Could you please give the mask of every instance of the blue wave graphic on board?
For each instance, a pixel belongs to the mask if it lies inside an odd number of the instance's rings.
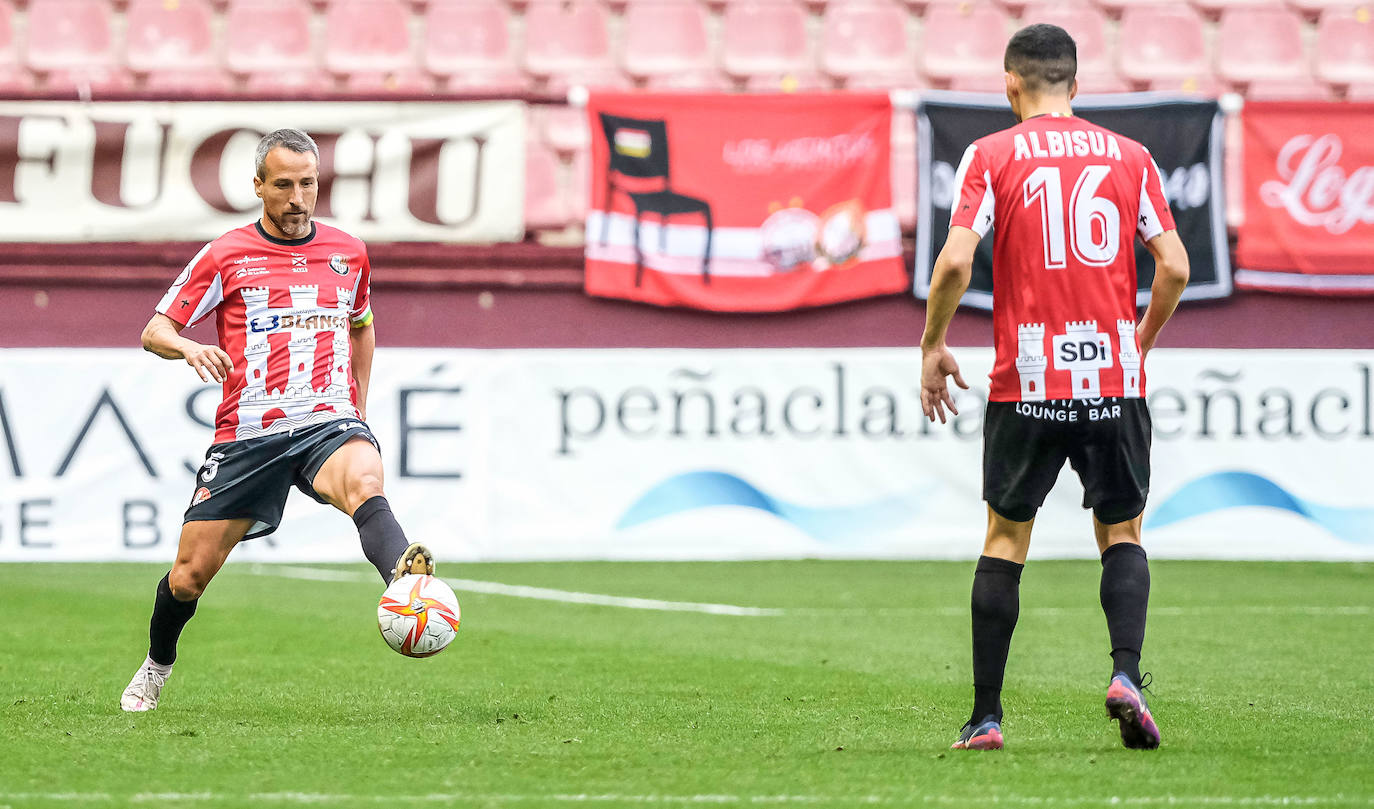
[[[1347,542],[1363,544],[1374,542],[1374,507],[1338,507],[1323,505],[1297,496],[1265,477],[1248,472],[1228,471],[1208,475],[1187,483],[1155,509],[1147,522],[1147,527],[1162,527],[1189,518],[1229,508],[1251,506],[1278,508],[1301,516],[1322,527],[1333,535]]]
[[[914,497],[892,496],[857,505],[828,507],[811,507],[790,503],[770,495],[736,475],[717,471],[695,471],[674,476],[654,486],[638,498],[617,522],[616,529],[624,529],[667,516],[712,506],[737,506],[761,510],[793,524],[811,537],[824,541],[842,541],[855,536],[891,529],[904,523],[921,510],[920,500]]]

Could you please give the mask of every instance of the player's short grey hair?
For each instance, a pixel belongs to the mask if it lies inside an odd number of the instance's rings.
[[[261,179],[266,179],[265,159],[271,150],[278,147],[284,147],[296,153],[313,153],[318,163],[319,157],[319,150],[314,140],[305,132],[297,129],[283,128],[274,131],[263,137],[256,148],[255,156],[256,174]]]

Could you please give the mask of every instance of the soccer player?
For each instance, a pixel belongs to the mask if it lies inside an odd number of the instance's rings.
[[[285,128],[266,135],[257,146],[254,186],[263,203],[261,219],[207,243],[174,281],[142,333],[143,348],[165,359],[182,359],[204,380],[222,383],[223,397],[217,412],[214,440],[198,473],[173,566],[157,585],[147,657],[120,698],[123,711],[155,710],[176,656],[176,643],[206,587],[238,542],[270,534],[278,527],[291,486],[350,515],[358,528],[364,553],[387,583],[407,573],[433,573],[433,556],[423,544],[408,542],[383,493],[383,466],[377,442],[365,422],[367,393],[375,341],[369,291],[370,266],[363,242],[341,230],[312,221],[319,183],[318,147],[305,132]],[[216,317],[218,345],[204,345],[181,336],[179,331],[213,313]]]
[[[995,358],[984,425],[983,495],[988,504],[987,538],[975,571],[971,597],[974,692],[973,713],[954,744],[954,749],[999,749],[1003,746],[1001,690],[1011,638],[1019,613],[1019,583],[1036,514],[1067,458],[1083,484],[1102,564],[1100,599],[1106,616],[1113,664],[1105,705],[1128,748],[1156,748],[1161,737],[1141,693],[1140,656],[1145,627],[1150,574],[1139,534],[1149,481],[1150,419],[1145,400],[1144,360],[1176,306],[1188,279],[1188,260],[1163,193],[1159,170],[1143,145],[1072,115],[1071,100],[1076,92],[1076,44],[1062,28],[1041,23],[1021,29],[1009,40],[1004,57],[1006,94],[1019,124],[975,141],[966,151],[955,175],[956,194],[947,240],[934,266],[922,347],[922,406],[927,418],[945,420],[945,407],[957,414],[946,377],[967,389],[946,340],[947,327],[969,282],[976,245],[994,228],[993,311]],[[1135,323],[1136,270],[1132,236],[1142,238],[1156,264],[1151,300],[1139,324]]]

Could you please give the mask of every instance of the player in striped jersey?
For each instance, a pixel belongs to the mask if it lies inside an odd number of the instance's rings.
[[[1188,260],[1165,199],[1159,170],[1143,145],[1074,116],[1070,102],[1076,92],[1076,44],[1062,28],[1038,23],[1014,34],[1005,50],[1006,93],[1019,124],[971,144],[959,166],[949,235],[934,267],[923,338],[922,405],[928,418],[945,420],[944,408],[954,409],[946,377],[967,388],[945,340],[949,322],[969,282],[976,246],[993,228],[993,313],[995,360],[984,424],[984,498],[989,503],[987,536],[972,588],[974,707],[954,746],[958,749],[998,749],[1003,746],[1001,690],[1011,637],[1019,614],[1019,583],[1037,511],[1067,459],[1081,479],[1103,565],[1099,596],[1107,619],[1114,663],[1105,703],[1127,747],[1154,748],[1161,737],[1141,693],[1140,659],[1149,589],[1148,563],[1140,541],[1141,515],[1148,490],[1151,425],[1145,402],[1144,360],[1177,305],[1188,278]],[[1136,275],[1134,237],[1142,239],[1157,264],[1150,303],[1139,325],[1135,320]]]
[[[272,533],[278,526],[291,486],[352,516],[365,554],[387,583],[407,573],[433,573],[433,556],[425,546],[407,540],[384,495],[382,461],[377,442],[365,422],[367,391],[375,342],[369,290],[370,266],[363,242],[339,229],[313,222],[319,179],[317,146],[305,132],[283,128],[265,136],[257,146],[255,188],[263,203],[261,219],[208,243],[185,268],[162,299],[142,335],[143,348],[163,358],[184,360],[204,380],[222,383],[223,397],[216,415],[215,434],[186,513],[175,562],[157,586],[147,657],[120,698],[123,711],[154,710],[176,656],[177,641],[206,587],[238,542]],[[214,314],[219,345],[203,345],[179,334],[183,328]]]

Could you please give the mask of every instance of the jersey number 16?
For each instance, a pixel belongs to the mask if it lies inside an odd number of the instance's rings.
[[[1087,266],[1106,266],[1113,263],[1119,253],[1121,223],[1119,209],[1111,200],[1094,195],[1110,172],[1110,166],[1090,165],[1084,168],[1074,183],[1067,214],[1068,241],[1076,258]],[[1050,166],[1042,166],[1035,169],[1026,180],[1023,187],[1025,208],[1037,203],[1040,207],[1045,263],[1046,269],[1062,269],[1066,267],[1066,211],[1063,200],[1063,187],[1060,168]]]

